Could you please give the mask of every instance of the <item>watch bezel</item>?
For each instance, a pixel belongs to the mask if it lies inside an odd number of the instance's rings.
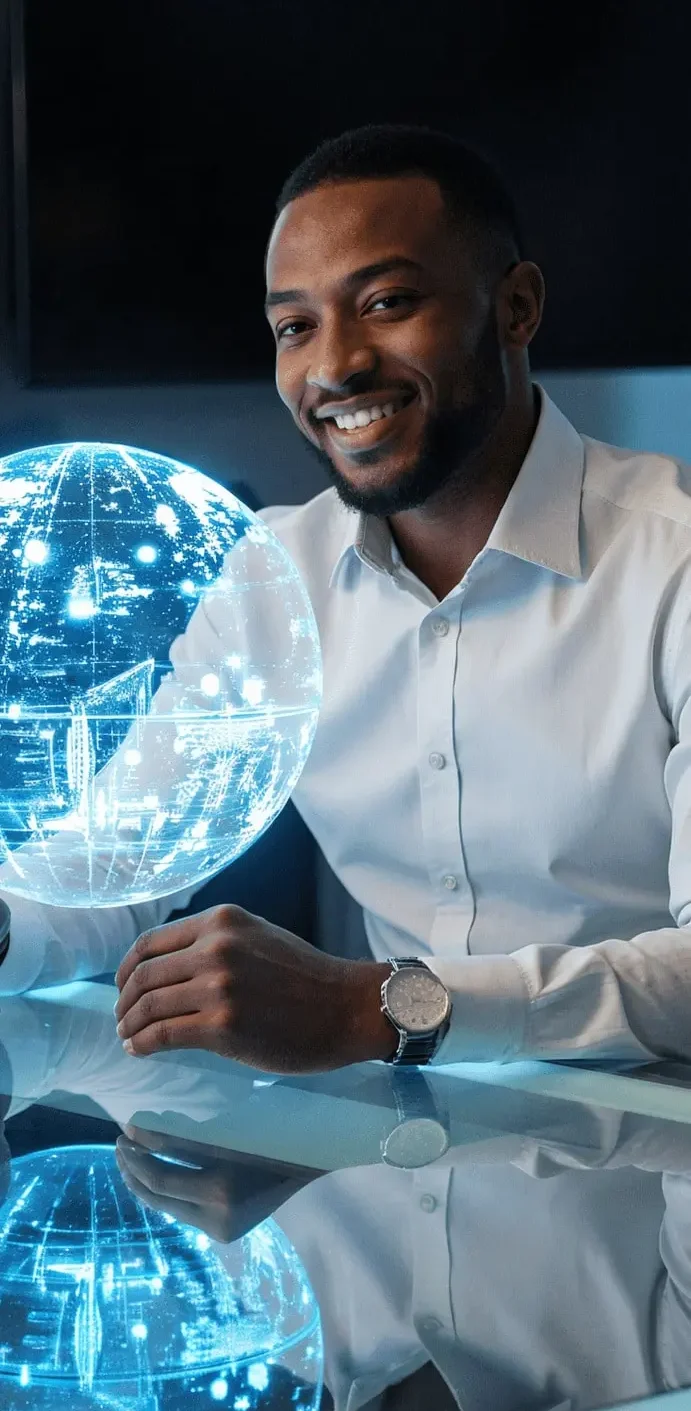
[[[443,983],[423,961],[414,966],[408,966],[393,970],[382,986],[382,1002],[385,1012],[399,1032],[413,1039],[422,1039],[436,1034],[449,1019],[451,1008],[450,996]],[[395,1012],[394,1004],[397,990],[406,987],[406,976],[413,970],[424,970],[438,986],[440,993],[440,1000],[443,995],[443,1011],[433,1024],[424,1028],[410,1027],[403,1016]]]

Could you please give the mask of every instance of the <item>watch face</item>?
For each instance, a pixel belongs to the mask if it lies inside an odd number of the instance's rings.
[[[429,970],[412,967],[393,972],[386,985],[386,1002],[394,1021],[410,1034],[422,1034],[432,1032],[442,1024],[448,1014],[449,1004],[447,992],[439,979]]]

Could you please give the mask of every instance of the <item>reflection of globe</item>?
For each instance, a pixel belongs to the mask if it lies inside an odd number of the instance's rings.
[[[28,450],[0,460],[0,835],[1,887],[55,905],[109,906],[162,896],[209,877],[244,851],[280,812],[299,776],[313,739],[321,695],[321,665],[316,625],[304,586],[287,552],[263,522],[223,487],[193,469],[153,453],[117,446],[85,443]]]
[[[0,1209],[0,1405],[7,1411],[53,1411],[59,1403],[72,1411],[188,1411],[189,1407],[220,1405],[234,1411],[270,1407],[307,1411],[320,1405],[322,1350],[319,1310],[296,1251],[272,1219],[218,1254],[208,1237],[166,1215],[146,1210],[130,1195],[119,1174],[112,1147],[72,1147],[25,1156],[15,1162],[9,1196]]]

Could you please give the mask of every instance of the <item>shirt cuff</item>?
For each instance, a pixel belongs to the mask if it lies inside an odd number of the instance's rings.
[[[21,899],[17,900],[17,911],[13,911],[13,898],[9,895],[3,895],[11,913],[9,948],[0,966],[0,995],[11,995],[23,992],[35,985],[43,966],[46,949],[46,930],[45,909]]]
[[[425,963],[448,989],[452,1003],[450,1027],[433,1060],[434,1065],[462,1062],[514,1060],[523,1056],[525,1032],[530,1002],[529,994],[519,967],[510,955],[475,956],[454,960],[424,956]]]

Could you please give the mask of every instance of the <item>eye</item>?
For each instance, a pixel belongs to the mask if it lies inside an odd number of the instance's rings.
[[[402,303],[404,304],[414,302],[415,298],[414,294],[406,294],[400,293],[386,296],[381,296],[374,301],[369,305],[368,312],[373,310],[379,305],[385,304],[390,306]]]
[[[303,328],[307,326],[304,320],[295,320],[276,329],[275,335],[278,342],[286,336],[299,336],[298,334],[289,332],[292,330]]]

